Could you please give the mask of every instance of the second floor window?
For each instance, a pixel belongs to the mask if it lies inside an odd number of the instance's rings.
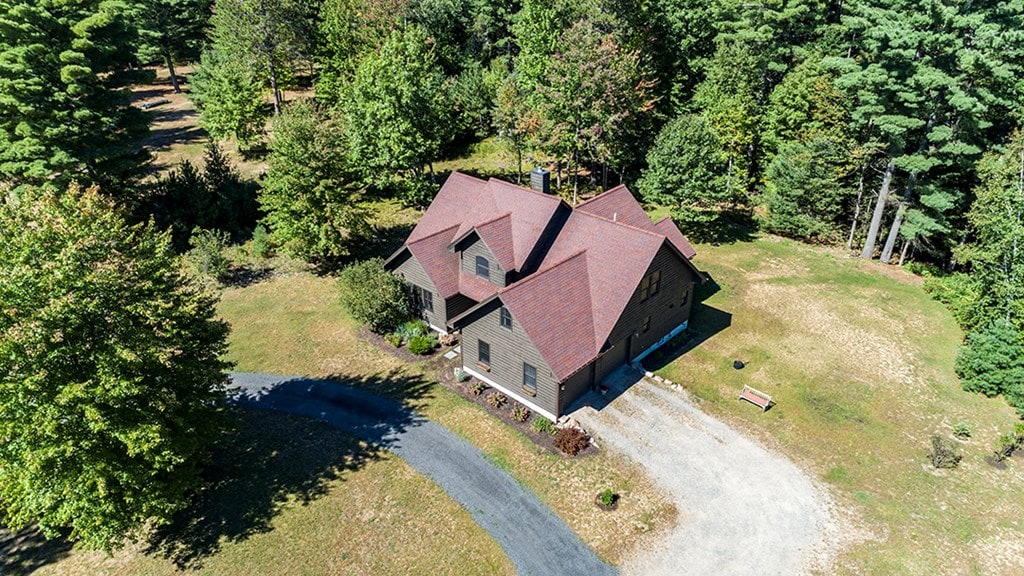
[[[654,271],[642,280],[640,294],[640,300],[645,301],[658,293],[660,286],[660,271]]]
[[[500,307],[500,325],[504,328],[511,330],[512,328],[512,318],[510,313],[508,309],[504,307]]]
[[[480,256],[476,256],[475,261],[475,271],[476,275],[482,278],[489,280],[489,262],[486,257]]]

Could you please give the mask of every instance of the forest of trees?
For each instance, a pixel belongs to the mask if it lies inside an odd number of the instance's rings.
[[[183,251],[194,227],[219,229],[243,241],[259,219],[279,247],[316,265],[344,261],[373,230],[361,198],[392,197],[422,208],[439,188],[433,164],[484,138],[496,137],[517,160],[519,174],[536,164],[550,168],[557,192],[571,202],[624,181],[647,203],[666,206],[687,235],[698,241],[724,242],[757,228],[810,243],[841,246],[862,258],[911,267],[929,278],[925,286],[950,307],[967,336],[956,366],[966,389],[1000,395],[1024,413],[1024,9],[1022,0],[975,2],[883,0],[517,0],[118,0],[0,0],[0,193],[11,206],[39,191],[95,186],[132,219],[172,230],[165,242]],[[156,181],[143,178],[150,160],[142,145],[149,118],[130,103],[129,86],[153,75],[144,65],[166,66],[176,91],[186,87],[207,132],[217,141],[235,138],[244,154],[266,155],[267,173],[250,187],[226,164],[218,144],[209,145],[204,172],[186,163]],[[286,89],[311,85],[312,101],[285,101]],[[173,65],[195,63],[195,73],[182,80]]]

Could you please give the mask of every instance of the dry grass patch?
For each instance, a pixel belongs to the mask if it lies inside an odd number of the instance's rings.
[[[1017,459],[1003,472],[984,464],[999,434],[1011,430],[1017,418],[1004,402],[961,391],[952,364],[962,334],[946,310],[922,291],[920,284],[897,269],[879,273],[876,265],[768,236],[750,243],[699,247],[698,265],[710,272],[723,288],[695,308],[691,326],[714,335],[658,372],[687,386],[711,412],[766,439],[831,485],[836,496],[858,515],[869,539],[849,548],[839,559],[838,574],[991,574],[1024,573],[1024,556],[996,552],[1016,549],[1024,539],[1020,518],[1024,512],[1024,465]],[[931,434],[951,435],[953,424],[967,421],[975,433],[970,441],[959,445],[965,459],[956,470],[934,471],[927,462]],[[735,398],[744,383],[771,394],[778,404],[765,414]],[[733,358],[749,363],[744,370],[732,369]]]

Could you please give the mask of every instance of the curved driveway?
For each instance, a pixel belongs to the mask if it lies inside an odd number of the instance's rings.
[[[489,463],[482,452],[446,429],[419,416],[397,403],[368,392],[330,381],[249,373],[232,373],[236,404],[257,409],[285,412],[313,418],[372,442],[400,456],[421,473],[429,477],[470,512],[475,521],[496,539],[521,575],[573,575],[598,576],[617,572],[605,563],[557,516],[530,491],[519,484],[508,474]]]
[[[639,553],[622,565],[623,573],[679,576],[688,575],[749,576],[796,575],[815,569],[828,572],[828,563],[834,555],[837,534],[828,497],[792,462],[770,451],[697,408],[686,395],[638,378],[633,371],[621,370],[604,382],[620,394],[609,402],[592,394],[584,399],[600,409],[584,406],[571,414],[604,445],[637,461],[661,487],[671,494],[680,512],[680,523],[662,539],[656,549]]]

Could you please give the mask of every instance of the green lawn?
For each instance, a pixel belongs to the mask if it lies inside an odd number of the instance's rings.
[[[1003,401],[962,392],[953,371],[953,359],[962,334],[946,310],[924,292],[918,279],[894,267],[847,258],[841,253],[767,236],[752,242],[718,246],[698,246],[697,265],[711,273],[721,288],[697,307],[690,325],[710,338],[657,372],[686,386],[708,410],[776,446],[832,487],[841,505],[852,513],[852,538],[861,540],[840,557],[838,574],[1024,574],[1024,559],[1019,552],[1024,544],[1024,477],[1021,462],[1010,462],[1008,470],[998,471],[984,462],[1000,434],[1010,431],[1017,419]],[[965,459],[956,470],[936,472],[927,463],[932,433],[952,437],[952,426],[961,421],[970,425],[974,436],[960,446]],[[766,413],[736,399],[739,390],[746,383],[772,395],[778,404]],[[732,369],[733,358],[748,362],[743,370]]]

